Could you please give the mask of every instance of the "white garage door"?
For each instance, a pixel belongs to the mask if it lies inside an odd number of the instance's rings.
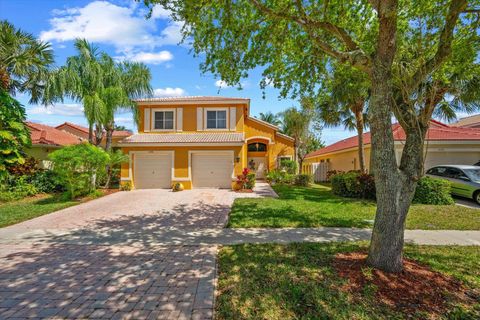
[[[170,154],[136,154],[134,160],[134,184],[136,189],[171,188],[172,157]]]
[[[232,175],[233,171],[233,156],[230,154],[210,154],[192,153],[192,182],[194,188],[210,187],[211,188],[231,188]]]

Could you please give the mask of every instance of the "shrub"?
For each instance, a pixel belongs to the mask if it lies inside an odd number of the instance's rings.
[[[311,184],[313,180],[313,178],[311,175],[307,174],[300,174],[295,176],[295,185],[300,186],[309,186],[310,182]]]
[[[280,167],[279,165],[280,170],[285,170],[287,173],[292,174],[296,174],[298,166],[297,162],[296,161],[284,159],[280,161]]]
[[[35,186],[38,192],[50,193],[55,192],[61,192],[65,191],[65,185],[60,176],[55,172],[51,170],[39,170],[29,179],[33,186]]]
[[[331,178],[336,175],[339,174],[345,173],[344,171],[336,170],[329,170],[328,172],[327,170],[326,177],[327,181],[331,181]]]
[[[255,186],[256,178],[255,173],[250,172],[249,168],[244,168],[242,172],[242,174],[237,176],[237,183],[240,187],[240,189],[251,189]]]
[[[18,176],[31,175],[35,174],[39,169],[38,168],[38,162],[35,158],[31,157],[27,158],[26,158],[24,163],[16,163],[15,165],[9,166],[7,168],[8,172],[12,175]]]
[[[331,180],[332,186],[332,192],[337,195],[347,197],[362,198],[371,199],[375,199],[375,187],[373,175],[356,172],[352,171],[347,173],[340,173],[333,176]]]
[[[436,205],[445,205],[451,204],[455,203],[450,193],[451,184],[448,180],[436,179],[427,176],[422,178],[418,181],[413,201],[415,203],[427,204]]]
[[[65,182],[66,188],[71,198],[91,193],[95,190],[96,184],[96,176],[104,171],[105,167],[109,160],[109,154],[100,148],[87,143],[83,143],[76,145],[68,146],[55,151],[48,156],[53,163],[53,169]]]
[[[125,181],[127,182],[121,183],[120,188],[121,191],[131,191],[132,189],[132,183],[129,181]]]
[[[2,190],[0,190],[0,201],[4,202],[16,200],[20,199],[37,194],[38,192],[34,185],[30,184],[28,181],[28,177],[26,176],[15,177],[15,179],[11,179],[11,175],[7,180],[8,185],[2,187]]]
[[[291,174],[283,170],[280,170],[276,169],[267,173],[266,178],[267,182],[272,183],[287,184],[291,184],[294,182],[295,176],[294,174]]]
[[[246,189],[253,189],[256,183],[256,174],[254,173],[248,173],[247,176],[247,180],[245,185]]]

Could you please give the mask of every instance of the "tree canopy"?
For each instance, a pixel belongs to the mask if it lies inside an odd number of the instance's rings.
[[[371,265],[386,271],[398,272],[403,269],[402,255],[404,240],[404,224],[419,177],[423,172],[423,149],[426,130],[439,99],[444,97],[446,77],[452,70],[465,70],[478,62],[480,0],[445,0],[439,1],[419,0],[303,1],[277,0],[273,1],[251,0],[228,1],[158,0],[143,0],[149,6],[159,3],[172,12],[174,20],[185,22],[183,30],[184,40],[192,41],[193,52],[202,57],[201,71],[212,73],[231,85],[237,84],[253,69],[259,67],[263,70],[262,88],[269,82],[280,89],[282,96],[299,97],[314,96],[333,63],[341,63],[365,73],[370,81],[369,119],[371,131],[372,157],[371,166],[375,176],[377,211],[367,262]],[[405,131],[406,139],[398,166],[392,130],[393,114]],[[465,82],[471,80],[471,75],[463,77]]]
[[[39,40],[31,34],[16,28],[6,20],[0,21],[0,82],[2,87],[6,89],[12,94],[19,92],[24,92],[30,95],[30,103],[37,103],[42,99],[45,82],[48,78],[50,70],[54,61],[53,55],[53,51],[50,44]]]

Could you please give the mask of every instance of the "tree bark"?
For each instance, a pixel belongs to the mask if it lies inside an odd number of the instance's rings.
[[[96,125],[95,134],[95,146],[100,146],[103,138],[103,129],[100,125]]]
[[[109,124],[109,125],[105,127],[106,133],[106,139],[105,150],[108,152],[112,151],[111,150],[112,143],[112,139],[114,128],[113,124]],[[110,165],[107,165],[106,167],[107,179],[105,184],[105,188],[109,189],[110,185],[111,178],[112,172],[111,168],[112,169]]]
[[[114,132],[113,125],[112,127],[108,126],[107,128],[106,126],[106,140],[105,149],[107,152],[111,151],[112,143],[113,130]]]
[[[377,203],[376,217],[374,223],[367,262],[371,266],[389,272],[400,272],[403,268],[402,256],[404,240],[404,222],[410,203],[412,195],[411,188],[407,188],[398,168],[396,160],[391,120],[393,105],[392,66],[396,51],[397,13],[398,5],[397,0],[378,1],[379,31],[376,52],[373,60],[371,104],[369,110],[369,121],[371,128],[372,151],[371,156],[371,166],[375,179]]]
[[[90,144],[94,144],[94,143],[93,136],[94,138],[93,129],[93,124],[89,123],[89,127],[88,140]]]
[[[363,133],[364,129],[363,108],[363,101],[360,106],[357,105],[354,109],[354,113],[356,121],[356,127],[358,139],[358,153],[360,170],[362,173],[366,173],[365,156],[364,146]]]

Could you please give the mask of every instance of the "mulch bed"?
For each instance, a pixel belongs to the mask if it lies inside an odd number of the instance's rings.
[[[388,273],[368,267],[366,263],[367,254],[363,252],[337,254],[333,262],[334,268],[342,278],[348,279],[342,290],[356,294],[361,294],[368,286],[373,287],[375,299],[385,304],[400,312],[407,314],[413,314],[419,311],[425,312],[434,317],[445,313],[450,306],[447,301],[470,305],[476,302],[473,293],[454,278],[432,270],[428,267],[412,260],[404,259],[404,270],[399,273]]]

